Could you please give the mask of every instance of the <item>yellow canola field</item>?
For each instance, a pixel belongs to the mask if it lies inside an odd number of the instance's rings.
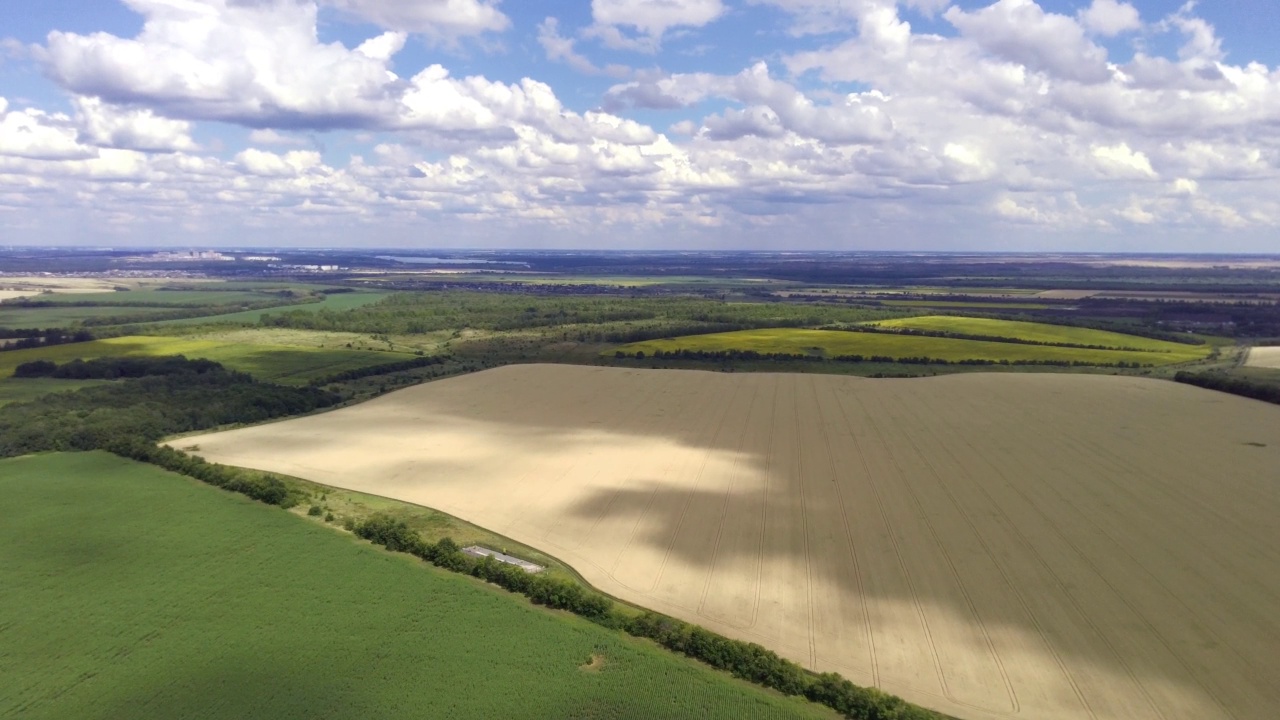
[[[893,381],[818,375],[716,373],[523,364],[427,384],[326,414],[176,441],[212,461],[254,467],[435,507],[558,556],[604,592],[770,648],[815,670],[831,670],[964,719],[1263,720],[1280,708],[1280,525],[1280,407],[1170,382],[1131,377],[1039,374],[976,374]]]

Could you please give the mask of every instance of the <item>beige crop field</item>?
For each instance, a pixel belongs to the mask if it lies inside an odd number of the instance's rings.
[[[1273,347],[1254,347],[1249,350],[1245,366],[1254,367],[1280,369],[1280,346]]]
[[[1114,376],[991,373],[902,380],[525,365],[433,382],[330,413],[173,442],[215,461],[266,469],[435,507],[558,556],[607,593],[776,650],[814,669],[831,670],[965,719],[1274,719],[1280,689],[1280,407],[1170,382]]]

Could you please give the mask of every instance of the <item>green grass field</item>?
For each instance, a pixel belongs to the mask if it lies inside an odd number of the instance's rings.
[[[771,328],[690,336],[633,343],[604,351],[603,355],[611,355],[616,349],[630,354],[640,351],[650,355],[657,350],[668,352],[686,349],[696,351],[752,350],[757,352],[814,355],[829,357],[848,355],[903,357],[924,357],[955,362],[963,360],[1080,362],[1094,364],[1113,364],[1119,362],[1162,365],[1203,357],[1207,350],[1191,346],[1172,345],[1196,352],[1172,353],[1082,349],[970,340],[868,333],[782,328]]]
[[[221,363],[231,369],[249,373],[260,379],[289,384],[304,384],[312,379],[347,370],[412,359],[414,354],[371,350],[291,346],[202,339],[197,337],[127,336],[82,343],[0,352],[0,378],[9,378],[19,364],[39,359],[49,360],[60,363],[76,359],[89,359],[101,357],[183,355],[192,358],[206,358]]]
[[[58,392],[67,392],[102,384],[108,381],[96,380],[67,380],[43,378],[31,378],[23,379],[8,377],[0,380],[0,406],[16,402],[24,402],[36,399],[45,395]]]
[[[375,303],[390,294],[385,292],[355,292],[330,295],[320,302],[285,306],[258,310],[253,310],[217,315],[153,322],[147,324],[153,326],[174,326],[220,324],[257,324],[264,314],[277,314],[295,311],[315,311],[323,309],[334,311],[348,310]]]
[[[76,306],[56,306],[27,308],[7,305],[0,305],[0,327],[13,328],[49,328],[68,327],[87,320],[125,315],[136,316],[163,317],[165,312],[173,312],[173,309],[139,307],[99,306],[80,307]]]
[[[1009,338],[1038,342],[1065,343],[1113,348],[1130,348],[1170,354],[1186,359],[1197,359],[1207,356],[1210,348],[1165,341],[1127,334],[1084,328],[1041,323],[952,316],[924,316],[878,321],[872,324],[887,328],[899,328]]]
[[[406,556],[392,555],[325,527],[163,471],[99,453],[30,456],[0,462],[0,492],[6,500],[0,542],[0,717],[55,719],[182,718],[196,720],[394,718],[745,718],[835,717],[816,705],[771,694],[576,617],[547,611],[467,577],[438,571]]]
[[[170,290],[152,289],[99,293],[42,295],[36,300],[65,305],[87,303],[110,306],[137,306],[142,307],[160,305],[164,306],[175,305],[192,306],[246,304],[278,300],[282,298],[277,292],[285,288],[277,286],[264,286],[260,291],[244,290],[209,290],[205,289],[191,290]]]
[[[967,301],[939,301],[917,300],[881,300],[880,304],[887,307],[920,308],[938,308],[980,310],[987,310],[993,312],[999,312],[1005,310],[1039,310],[1048,309],[1054,306],[1041,303],[1007,302],[996,300],[985,302],[979,300]]]

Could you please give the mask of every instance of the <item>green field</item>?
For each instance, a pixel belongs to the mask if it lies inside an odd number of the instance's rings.
[[[1016,339],[1037,342],[1064,343],[1112,348],[1129,348],[1175,355],[1185,359],[1199,359],[1208,355],[1208,346],[1188,345],[1121,333],[1085,328],[1041,323],[993,319],[949,316],[922,316],[872,322],[878,327],[910,329]]]
[[[1007,302],[996,300],[985,302],[979,300],[965,301],[894,300],[881,300],[879,304],[889,307],[920,308],[948,308],[978,310],[988,310],[994,312],[1005,310],[1040,310],[1049,309],[1054,306],[1041,303]]]
[[[293,305],[217,315],[153,322],[148,324],[154,326],[171,326],[217,324],[257,324],[264,314],[277,314],[296,311],[313,311],[322,310],[339,311],[348,310],[372,304],[386,297],[390,293],[382,292],[354,292],[330,295],[320,302]]]
[[[29,456],[0,462],[0,490],[6,502],[0,537],[0,718],[175,718],[240,720],[294,718],[766,718],[835,717],[811,703],[782,698],[575,617],[543,610],[468,577],[438,571],[406,556],[391,555],[323,526],[163,471],[99,453]]]
[[[778,328],[690,336],[633,343],[606,350],[602,354],[645,352],[647,356],[658,350],[666,352],[683,350],[716,352],[735,350],[833,357],[845,355],[880,356],[899,358],[925,357],[953,362],[965,360],[1078,362],[1096,364],[1132,363],[1162,365],[1203,357],[1209,350],[1191,346],[1173,345],[1194,352],[1172,353],[1081,349],[985,341],[856,332]]]
[[[105,383],[103,380],[68,380],[44,378],[27,378],[23,379],[7,377],[0,380],[0,406],[16,402],[26,402],[51,393],[72,391]]]
[[[291,384],[304,384],[312,379],[347,370],[407,360],[416,356],[409,353],[333,348],[326,348],[261,344],[180,337],[144,336],[126,336],[82,343],[0,352],[0,378],[9,378],[19,364],[39,359],[61,363],[76,359],[91,359],[101,357],[176,355],[214,360],[231,369],[249,373],[260,379]]]
[[[210,290],[206,289],[190,290],[186,289],[176,290],[151,289],[97,293],[71,294],[52,294],[40,296],[34,300],[64,305],[89,303],[111,306],[166,306],[175,305],[192,306],[246,304],[280,300],[285,298],[279,293],[286,288],[276,286],[263,286],[262,290]]]
[[[164,313],[173,311],[173,309],[136,307],[132,308],[113,306],[70,306],[26,307],[6,304],[0,306],[0,327],[13,328],[52,328],[67,327],[86,321],[106,317],[125,316],[139,316],[164,317]]]

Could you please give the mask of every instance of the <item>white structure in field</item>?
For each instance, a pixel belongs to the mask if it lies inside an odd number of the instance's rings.
[[[491,557],[496,561],[517,566],[530,573],[538,573],[545,569],[544,567],[527,561],[492,550],[478,546],[473,545],[462,549],[462,552],[477,558]]]

